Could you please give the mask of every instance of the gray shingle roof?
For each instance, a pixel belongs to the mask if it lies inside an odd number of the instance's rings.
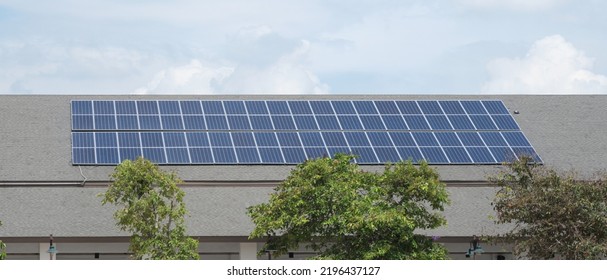
[[[607,95],[509,95],[499,96],[425,95],[421,96],[401,95],[340,95],[238,96],[67,96],[45,95],[2,95],[0,101],[0,219],[5,225],[0,228],[0,236],[46,236],[50,233],[60,236],[84,237],[89,236],[124,236],[114,225],[110,207],[101,207],[97,194],[104,189],[78,186],[40,187],[33,183],[79,182],[106,181],[113,168],[106,166],[71,166],[70,121],[70,99],[220,99],[231,100],[254,99],[384,99],[388,100],[459,99],[501,99],[512,113],[515,109],[521,113],[513,115],[523,131],[547,165],[564,170],[574,168],[584,174],[606,169],[607,130],[604,122],[607,118]],[[252,226],[245,212],[246,206],[264,202],[272,188],[242,186],[235,182],[235,187],[187,187],[186,201],[190,210],[189,227],[191,234],[198,236],[247,236]],[[448,236],[464,236],[499,229],[487,218],[491,213],[489,202],[494,189],[487,187],[450,187],[453,204],[446,211],[450,226],[430,232],[435,235]],[[162,168],[177,171],[180,177],[187,181],[204,181],[211,185],[213,181],[280,181],[287,176],[292,166],[166,166]],[[499,170],[499,166],[436,166],[444,181],[481,182]],[[382,166],[366,166],[371,170],[381,170]],[[19,188],[13,184],[25,184]]]

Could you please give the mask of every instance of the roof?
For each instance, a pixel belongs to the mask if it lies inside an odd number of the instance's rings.
[[[114,226],[111,207],[102,205],[97,194],[104,191],[87,182],[100,182],[106,185],[113,166],[72,166],[71,161],[71,142],[70,101],[92,99],[115,100],[186,99],[201,100],[341,100],[466,100],[493,99],[502,100],[511,113],[517,111],[513,116],[546,165],[564,170],[573,168],[585,174],[606,169],[607,133],[603,123],[607,118],[607,96],[603,95],[398,95],[214,95],[205,96],[147,95],[94,96],[90,95],[2,95],[0,99],[0,218],[4,225],[0,229],[0,236],[25,237],[47,236],[50,232],[57,236],[88,237],[126,236]],[[290,172],[292,165],[184,165],[161,167],[176,171],[182,179],[193,185],[199,184],[204,186],[186,187],[186,202],[190,211],[188,222],[190,234],[197,236],[247,236],[253,226],[246,214],[246,207],[265,201],[272,189],[271,185],[283,180]],[[485,182],[488,176],[500,170],[501,166],[447,165],[436,167],[443,180],[456,187],[449,187],[453,203],[445,212],[450,225],[430,233],[443,236],[467,236],[500,229],[487,218],[492,212],[489,202],[495,189],[491,187],[461,187],[462,183]],[[383,166],[363,166],[370,170],[382,170]],[[87,188],[79,184],[85,181]],[[264,185],[255,182],[269,182]]]

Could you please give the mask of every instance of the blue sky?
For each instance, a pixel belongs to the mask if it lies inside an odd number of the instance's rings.
[[[449,1],[361,0],[252,1],[142,0],[56,0],[52,1],[0,0],[0,93],[119,94],[213,94],[284,93],[288,94],[349,93],[607,93],[607,79],[607,0],[453,0]]]

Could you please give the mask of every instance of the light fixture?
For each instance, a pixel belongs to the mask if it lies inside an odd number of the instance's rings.
[[[53,243],[53,235],[51,234],[50,233],[49,248],[47,251],[47,254],[48,252],[50,256],[50,260],[53,260],[55,255],[58,253],[58,252],[54,244]]]

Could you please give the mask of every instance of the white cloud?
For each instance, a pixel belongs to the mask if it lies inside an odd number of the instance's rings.
[[[577,49],[560,35],[552,35],[535,42],[524,58],[499,58],[491,61],[487,66],[491,79],[483,87],[483,91],[489,93],[607,93],[607,77],[593,72],[593,60]]]
[[[160,93],[163,94],[181,94],[185,93],[198,94],[208,94],[216,92],[216,85],[220,83],[227,77],[233,73],[233,68],[222,66],[216,67],[204,65],[198,60],[194,59],[189,64],[175,67],[171,67],[156,74],[154,78],[149,82],[147,86],[138,89],[133,93],[140,94]]]
[[[170,68],[158,72],[152,80],[146,86],[136,89],[135,94],[148,94],[152,93],[167,94],[213,94],[217,93],[238,94],[307,94],[328,93],[328,86],[320,82],[317,76],[305,66],[305,60],[309,51],[309,42],[303,41],[299,47],[269,63],[241,63],[236,66],[229,65],[225,63],[214,64],[206,61],[192,60],[189,64]]]
[[[486,9],[499,10],[504,9],[516,11],[540,11],[556,7],[567,1],[565,0],[459,0],[463,5],[477,9]]]
[[[260,67],[249,65],[242,65],[236,68],[233,74],[222,84],[221,91],[225,93],[262,93],[297,94],[313,94],[326,93],[330,90],[327,85],[320,82],[319,78],[306,67],[304,61],[310,49],[310,43],[306,41],[302,41],[301,45],[290,53],[279,58],[276,62],[269,66],[265,67]]]

